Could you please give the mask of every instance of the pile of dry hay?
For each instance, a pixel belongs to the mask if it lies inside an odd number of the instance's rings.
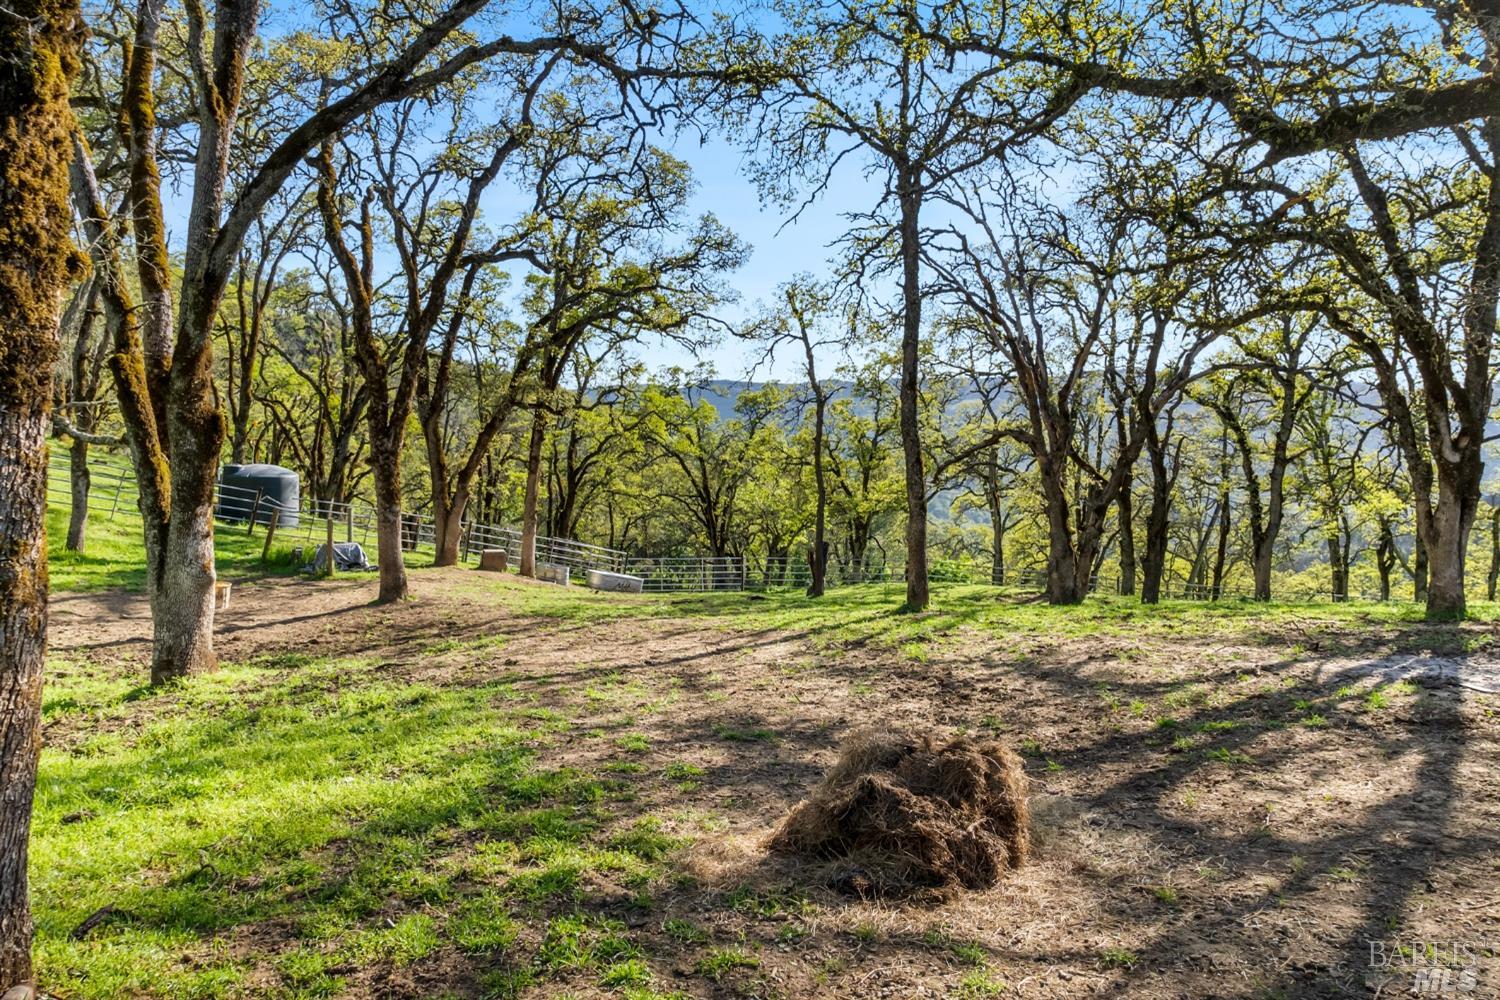
[[[834,886],[861,894],[898,892],[911,887],[945,887],[986,888],[995,884],[1005,870],[1022,865],[1029,851],[1029,826],[1024,769],[1018,756],[998,743],[957,738],[941,745],[900,732],[858,731],[847,739],[822,783],[791,811],[767,843],[772,852],[844,860],[855,866],[856,877],[835,875]]]

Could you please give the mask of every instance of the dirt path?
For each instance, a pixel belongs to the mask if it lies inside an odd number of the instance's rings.
[[[722,627],[710,619],[621,619],[590,624],[514,613],[512,583],[475,598],[470,573],[416,573],[413,603],[373,607],[374,580],[267,580],[239,586],[217,629],[220,655],[229,660],[293,653],[371,657],[392,674],[437,686],[507,680],[530,702],[566,720],[568,736],[546,747],[546,766],[617,772],[631,793],[617,807],[621,829],[643,816],[659,817],[693,844],[675,863],[678,879],[656,891],[649,919],[632,916],[630,889],[601,880],[583,886],[587,908],[631,921],[659,982],[694,996],[891,997],[1003,995],[1038,997],[1335,997],[1404,994],[1422,969],[1371,965],[1371,949],[1428,941],[1479,950],[1476,996],[1500,996],[1500,721],[1495,698],[1450,686],[1373,688],[1374,679],[1328,675],[1331,659],[1277,638],[1063,639],[959,635],[916,663],[888,650],[815,648],[805,638],[768,629]],[[996,733],[1026,754],[1037,816],[1038,860],[991,891],[958,895],[940,904],[848,901],[812,881],[817,870],[766,857],[760,843],[831,760],[838,740],[857,726]],[[150,621],[138,597],[61,595],[54,604],[53,653],[128,670],[146,655]],[[364,970],[355,996],[469,995],[474,969],[457,960],[422,970]],[[755,964],[705,978],[691,946],[665,932],[677,920],[754,951]],[[587,976],[525,995],[614,996]]]

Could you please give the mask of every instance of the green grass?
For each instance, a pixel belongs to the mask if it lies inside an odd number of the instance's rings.
[[[758,967],[759,961],[755,956],[739,948],[720,948],[712,950],[696,964],[695,971],[715,982],[719,982],[736,969],[745,969]]]
[[[65,549],[70,507],[57,491],[59,483],[66,491],[67,459],[64,451],[54,446],[51,451],[53,493],[49,498],[46,522],[49,580],[53,592],[82,592],[113,588],[140,590],[145,586],[146,575],[141,518],[132,493],[123,493],[117,506],[113,501],[119,471],[129,469],[126,457],[96,450],[89,460],[93,485],[82,553]],[[321,521],[310,534],[305,525],[278,533],[267,561],[262,561],[266,527],[257,524],[252,535],[247,535],[245,525],[215,524],[215,568],[220,578],[232,580],[263,575],[288,575],[298,572],[307,559],[293,557],[293,548],[315,546],[324,536]],[[431,564],[431,553],[408,553],[407,565],[414,568]],[[374,550],[373,534],[367,547]]]
[[[389,681],[374,662],[293,657],[228,666],[163,693],[144,691],[82,663],[56,663],[49,677],[47,717],[54,722],[87,713],[70,744],[44,749],[37,789],[32,864],[39,975],[49,991],[68,998],[261,996],[247,978],[256,966],[275,968],[277,997],[335,996],[350,967],[418,965],[439,948],[480,955],[505,953],[537,908],[571,907],[592,878],[640,887],[663,875],[660,862],[683,843],[648,816],[613,832],[607,821],[608,779],[571,769],[545,770],[537,764],[537,751],[567,728],[517,709],[498,683],[444,688]],[[585,967],[612,986],[645,986],[639,952],[622,927],[565,914],[551,921],[528,977]],[[228,948],[231,935],[258,926],[283,928],[292,939],[258,950]],[[81,942],[68,933],[106,904],[115,910]]]
[[[818,646],[833,647],[869,644],[901,651],[908,658],[922,660],[930,646],[966,628],[1005,634],[1058,637],[1115,636],[1167,636],[1177,633],[1253,632],[1295,623],[1300,628],[1359,624],[1397,626],[1422,622],[1422,608],[1413,602],[1261,603],[1240,599],[1211,602],[1169,600],[1150,607],[1130,597],[1096,596],[1077,606],[1051,607],[1029,593],[979,584],[933,582],[931,609],[917,614],[901,610],[904,588],[892,582],[835,588],[818,600],[793,592],[768,595],[746,592],[629,596],[561,588],[515,587],[504,577],[482,577],[453,586],[455,593],[492,597],[496,587],[510,587],[512,603],[523,613],[582,622],[627,617],[712,617],[729,627],[779,629],[809,636]],[[63,546],[67,522],[67,505],[53,501],[48,510],[49,563],[54,591],[73,591],[114,587],[141,588],[145,577],[139,515],[124,502],[111,518],[108,508],[91,513],[85,554],[67,553]],[[307,541],[305,528],[289,532],[268,566],[261,563],[263,528],[247,538],[243,526],[216,527],[216,559],[220,575],[229,577],[296,571],[290,549]],[[123,455],[98,453],[91,461],[99,494],[112,492],[113,476],[127,463]],[[1468,604],[1471,621],[1500,622],[1500,603],[1475,600]],[[54,480],[66,481],[66,458],[54,448]],[[406,561],[412,569],[430,564],[430,553],[409,553]],[[1473,637],[1454,636],[1459,649],[1476,641]]]
[[[542,750],[581,737],[557,711],[516,698],[510,679],[441,687],[393,679],[386,663],[290,652],[226,666],[167,691],[147,690],[131,675],[90,662],[57,658],[50,662],[42,712],[50,730],[38,780],[32,866],[39,972],[47,992],[74,1000],[110,997],[337,997],[365,967],[418,967],[444,950],[471,957],[483,970],[484,995],[505,996],[565,979],[625,997],[657,997],[639,932],[591,907],[591,887],[609,884],[635,913],[649,909],[685,840],[657,816],[616,813],[634,783],[667,782],[686,794],[706,782],[705,766],[668,755],[693,752],[625,728],[604,737],[613,757],[593,771],[541,766]],[[825,599],[736,593],[634,597],[527,585],[505,577],[460,572],[442,577],[448,595],[504,604],[509,614],[580,623],[626,617],[713,619],[717,627],[801,635],[827,653],[869,645],[914,658],[972,631],[1006,638],[1246,636],[1367,626],[1405,634],[1421,612],[1410,604],[1267,605],[1169,602],[1153,607],[1107,596],[1062,609],[985,585],[935,584],[931,612],[898,611],[901,588],[883,583],[835,589]],[[1099,688],[1099,711],[1154,721],[1158,741],[1228,768],[1258,766],[1234,741],[1249,721],[1179,719],[1221,693],[1189,679],[1147,702]],[[59,552],[66,511],[49,510],[54,589],[141,586],[139,522],[133,511],[93,517],[86,555]],[[672,960],[707,981],[754,977],[765,944],[656,914],[649,921],[683,953]],[[1303,725],[1318,727],[1353,710],[1384,711],[1418,691],[1395,684],[1286,701]],[[792,928],[781,942],[795,944],[810,904],[794,891],[742,888],[723,894],[722,905],[740,917]],[[260,567],[261,534],[221,528],[217,566],[225,577],[290,571],[290,563]],[[790,740],[755,719],[730,716],[710,730],[728,752]],[[585,696],[604,705],[644,699],[650,692],[620,673],[591,674]],[[978,945],[944,944],[967,967],[963,995],[998,994]],[[423,654],[464,654],[504,641],[482,638],[437,640]],[[1056,752],[1015,724],[1020,750],[1052,772]],[[1456,629],[1409,629],[1427,644],[1473,641]],[[115,909],[81,942],[68,934],[105,905]],[[1097,956],[1105,967],[1129,968],[1136,955],[1112,948]],[[861,947],[886,948],[872,928],[854,933]],[[1495,620],[1496,605],[1475,603],[1475,618]],[[1176,906],[1175,890],[1158,888],[1157,901]],[[1353,869],[1333,869],[1332,881],[1360,877]],[[998,717],[984,716],[981,727],[1003,729]]]
[[[915,614],[901,610],[902,588],[880,583],[835,588],[820,600],[793,593],[764,594],[749,592],[628,596],[558,588],[521,587],[505,577],[475,578],[452,585],[455,593],[492,601],[502,590],[508,604],[521,613],[582,623],[624,618],[710,618],[725,628],[781,631],[806,638],[825,652],[871,645],[920,661],[933,646],[958,640],[966,630],[1008,637],[1025,636],[1053,639],[1101,637],[1170,638],[1177,635],[1257,637],[1297,630],[1353,628],[1401,629],[1422,624],[1422,607],[1409,602],[1286,603],[1166,601],[1152,607],[1124,597],[1094,596],[1077,606],[1051,607],[1033,595],[985,585],[934,583],[930,610]],[[1459,649],[1470,640],[1457,628],[1440,626],[1427,632],[1426,641]],[[1166,697],[1167,707],[1178,708],[1201,701],[1209,692],[1191,685]],[[1470,601],[1471,621],[1500,622],[1500,602]],[[1141,715],[1143,705],[1119,706]]]

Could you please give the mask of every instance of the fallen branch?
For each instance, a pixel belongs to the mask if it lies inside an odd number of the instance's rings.
[[[92,930],[116,911],[115,904],[111,903],[100,908],[90,915],[71,932],[69,938],[75,941],[80,941]]]

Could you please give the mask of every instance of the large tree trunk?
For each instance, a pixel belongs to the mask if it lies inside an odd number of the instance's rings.
[[[5,389],[4,403],[0,403],[0,637],[0,818],[0,991],[32,979],[30,956],[32,925],[28,901],[28,846],[33,792],[41,740],[40,712],[47,623],[47,580],[45,550],[47,391],[43,383],[12,397],[17,380],[4,354],[0,354],[0,373]],[[18,340],[34,354],[45,349],[45,329],[12,331],[5,338]],[[0,302],[15,292],[0,285]],[[8,258],[14,249],[5,245],[0,251]],[[7,152],[8,143],[0,142],[0,156]]]
[[[70,77],[77,72],[83,29],[76,0],[15,0],[0,16],[0,192],[0,367],[0,992],[32,983],[32,920],[29,907],[28,850],[36,771],[42,739],[40,717],[48,606],[45,523],[52,374],[59,348],[62,295],[82,264],[71,242],[68,165],[73,121],[69,106]]]
[[[1469,535],[1478,504],[1478,472],[1454,468],[1444,463],[1438,470],[1438,502],[1425,518],[1419,502],[1418,515],[1418,531],[1424,534],[1429,565],[1426,600],[1426,618],[1430,621],[1461,620],[1466,614],[1465,565]]]
[[[70,447],[70,514],[66,545],[67,551],[84,552],[91,478],[88,463],[88,443],[74,438]]]
[[[466,491],[460,493],[439,503],[438,496],[434,495],[435,566],[452,566],[458,563],[460,546],[463,530],[463,521],[468,499]]]
[[[526,469],[527,473],[523,505],[522,532],[518,570],[521,576],[536,577],[536,548],[539,490],[543,448],[546,429],[546,411],[539,406],[534,411],[529,443]],[[716,546],[715,555],[719,554]]]
[[[1067,489],[1063,479],[1065,463],[1046,460],[1038,461],[1038,471],[1042,481],[1048,521],[1049,548],[1046,567],[1048,603],[1055,605],[1068,605],[1080,603],[1085,595],[1078,582],[1080,557],[1073,544]]]
[[[213,640],[215,566],[213,538],[214,486],[225,430],[213,385],[211,330],[227,276],[210,261],[221,223],[229,154],[242,82],[239,75],[225,75],[220,93],[200,106],[198,147],[186,231],[180,308],[174,322],[170,272],[156,161],[152,79],[161,5],[157,0],[142,0],[126,86],[131,176],[130,208],[142,300],[141,325],[145,382],[155,415],[156,443],[169,457],[169,473],[138,468],[138,480],[153,475],[163,487],[155,500],[143,496],[143,514],[149,523],[161,512],[161,498],[169,498],[165,525],[146,525],[148,559],[156,563],[148,578],[153,615],[152,684],[159,684],[216,667]],[[254,19],[253,6],[219,22],[222,37],[216,39],[216,59],[242,65]],[[136,438],[150,436],[142,413],[126,418]]]
[[[457,510],[446,503],[439,504],[434,496],[433,520],[434,540],[434,566],[439,567],[457,565],[459,558],[459,549],[462,532],[462,516]]]
[[[921,322],[919,209],[920,196],[916,171],[908,169],[902,181],[900,235],[903,278],[902,285],[903,304],[902,363],[899,390],[899,425],[903,451],[907,505],[906,544],[906,609],[913,611],[925,610],[929,603],[928,565],[926,547],[927,525],[927,503],[919,420],[919,361]]]
[[[1133,500],[1130,483],[1127,482],[1121,491],[1117,503],[1119,526],[1119,594],[1129,596],[1136,594],[1136,579],[1137,569],[1135,543],[1133,528]]]
[[[1083,595],[1077,585],[1076,558],[1071,546],[1062,549],[1050,548],[1046,566],[1047,578],[1047,594],[1048,602],[1053,605],[1072,605],[1081,603]]]
[[[1426,618],[1430,621],[1457,621],[1463,618],[1466,611],[1465,582],[1464,533],[1457,529],[1456,511],[1443,511],[1446,520],[1453,522],[1440,529],[1441,533],[1429,547],[1429,564],[1430,572],[1426,597]]]
[[[1340,534],[1336,530],[1325,538],[1330,568],[1330,587],[1331,599],[1336,602],[1346,601],[1348,597],[1348,569],[1345,564]]]
[[[1141,602],[1148,604],[1159,603],[1167,553],[1170,510],[1170,488],[1163,459],[1152,456],[1153,476],[1152,502],[1148,513],[1146,543],[1142,563]]]
[[[1254,584],[1254,599],[1263,602],[1271,600],[1271,580],[1273,561],[1274,538],[1268,531],[1255,538],[1252,548],[1252,569]]]
[[[404,560],[401,484],[399,462],[399,446],[393,447],[390,442],[376,439],[371,442],[371,460],[376,499],[377,542],[379,577],[379,602],[388,603],[404,600],[409,592]]]
[[[193,372],[194,365],[179,362],[172,370],[169,408],[172,475],[170,514],[157,549],[155,573],[147,572],[153,612],[152,684],[160,684],[217,667],[213,646],[215,572],[213,508],[215,484],[223,435],[223,418],[208,393],[206,372]],[[204,355],[199,362],[205,367],[210,360]]]
[[[215,572],[212,503],[174,511],[166,536],[157,572],[151,582],[151,603],[153,615],[153,648],[151,683],[156,685],[215,668],[217,660],[213,647]]]

